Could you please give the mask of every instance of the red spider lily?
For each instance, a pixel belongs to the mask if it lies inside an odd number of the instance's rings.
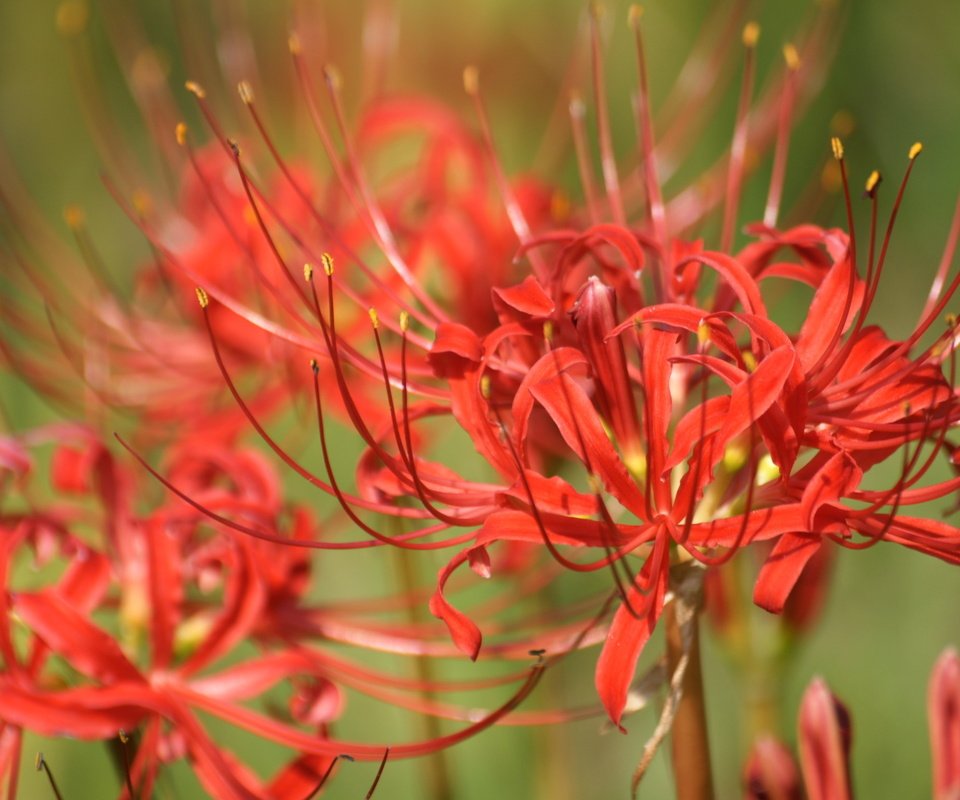
[[[138,732],[128,778],[137,791],[148,796],[164,763],[187,757],[204,788],[214,797],[306,797],[322,783],[339,755],[369,761],[383,758],[385,746],[346,742],[333,737],[333,726],[343,707],[342,686],[350,686],[427,713],[466,718],[472,723],[456,733],[394,747],[393,757],[421,755],[451,745],[496,722],[532,691],[542,668],[486,682],[496,687],[519,679],[521,689],[497,710],[480,714],[437,702],[420,705],[405,695],[471,688],[464,682],[421,684],[362,667],[317,645],[320,625],[340,619],[343,631],[355,628],[359,611],[338,614],[333,607],[314,609],[304,598],[311,569],[305,550],[234,536],[198,524],[206,517],[176,500],[145,514],[133,510],[135,479],[84,429],[58,426],[6,443],[4,451],[20,451],[18,466],[26,462],[29,447],[54,438],[60,442],[52,460],[52,483],[63,499],[3,515],[0,578],[4,586],[0,648],[3,656],[0,758],[10,798],[15,796],[22,730],[85,739],[111,739],[120,731]],[[275,475],[257,454],[196,447],[172,456],[170,474],[211,512],[227,514],[276,531],[283,505]],[[216,742],[198,718],[199,711],[294,750],[297,755],[270,781],[264,782]],[[250,705],[282,684],[294,688],[289,709],[280,720]],[[22,565],[25,558],[60,576],[45,585],[25,587]],[[313,541],[311,518],[301,510],[291,509],[294,530],[286,544]],[[97,496],[100,511],[92,515],[85,503],[70,504],[70,494]],[[244,641],[257,643],[254,655],[237,650]],[[24,497],[34,506],[39,497],[32,491]],[[95,538],[74,531],[93,528]],[[226,655],[234,654],[229,667],[221,664]]]
[[[904,507],[942,498],[959,488],[957,480],[922,483],[939,453],[953,453],[947,434],[956,421],[954,378],[955,321],[932,345],[921,344],[957,289],[958,277],[944,288],[950,257],[913,332],[901,343],[868,322],[904,187],[877,246],[877,176],[867,180],[873,215],[867,247],[857,247],[842,147],[834,145],[848,208],[848,232],[806,225],[778,228],[790,125],[827,43],[825,13],[799,48],[790,47],[759,103],[754,104],[756,26],[746,26],[742,93],[729,152],[696,185],[666,197],[661,183],[698,126],[721,70],[684,90],[673,128],[655,142],[638,11],[631,12],[638,57],[636,169],[621,178],[608,124],[597,19],[591,27],[591,62],[602,175],[595,178],[585,134],[586,105],[577,98],[570,104],[572,131],[585,198],[584,207],[565,209],[547,184],[508,178],[498,161],[475,69],[463,75],[483,132],[478,142],[448,111],[409,100],[375,103],[351,131],[344,114],[337,72],[323,70],[326,115],[298,37],[290,47],[304,102],[334,173],[329,183],[284,159],[246,81],[238,89],[254,133],[235,142],[203,88],[188,84],[216,141],[210,150],[195,150],[185,126],[175,134],[194,176],[176,217],[143,213],[114,191],[146,236],[181,300],[185,285],[197,284],[202,320],[223,383],[270,450],[303,478],[333,496],[364,539],[345,541],[283,535],[249,503],[227,500],[189,470],[155,474],[197,514],[260,541],[227,539],[217,557],[231,566],[283,545],[320,549],[353,549],[389,545],[411,550],[458,548],[439,573],[429,606],[461,652],[478,659],[487,633],[486,653],[516,658],[533,647],[558,653],[602,639],[595,684],[608,715],[619,726],[629,699],[636,666],[670,595],[673,568],[689,560],[714,569],[754,542],[767,549],[754,597],[763,608],[780,612],[826,543],[857,549],[890,540],[953,562],[960,560],[960,536],[953,525],[904,515]],[[619,603],[606,629],[586,603],[519,625],[500,621],[510,600],[465,612],[446,597],[464,564],[484,579],[509,573],[524,594],[561,572],[609,574],[614,586],[598,617]],[[313,471],[260,421],[270,404],[234,376],[238,365],[258,365],[265,343],[270,353],[262,362],[294,374],[310,357],[323,469]],[[247,633],[277,630],[293,638],[318,632],[385,649],[446,654],[429,625],[403,627],[331,619],[283,593],[286,566],[280,566]],[[750,152],[760,153],[773,142],[775,162],[763,222],[749,229],[753,242],[735,252],[738,208]],[[801,330],[785,331],[766,312],[768,278],[804,284],[816,291]],[[435,421],[453,418],[490,468],[475,473],[434,455]],[[428,131],[413,169],[374,180],[368,167],[377,149],[419,128]],[[337,473],[327,431],[333,405],[365,444],[352,487]],[[222,715],[317,757],[334,752],[247,713],[216,706]],[[903,468],[894,485],[881,492],[863,485],[869,469],[900,454]],[[346,676],[393,700],[405,687],[346,668]],[[722,217],[716,247],[695,238],[698,223],[714,210]],[[510,701],[462,735],[497,720],[532,690],[537,669]],[[394,750],[399,755],[427,752],[463,736]],[[170,220],[192,223],[185,240],[169,235]],[[734,38],[726,35],[709,60],[719,65]],[[454,715],[460,712],[426,700],[418,709]],[[188,324],[184,336],[193,354],[197,338]]]
[[[493,175],[528,272],[493,287],[489,307],[476,301],[456,316],[437,303],[404,251],[416,247],[417,233],[394,231],[401,218],[370,188],[359,151],[344,125],[337,75],[325,72],[328,94],[347,154],[334,162],[340,185],[390,270],[383,278],[343,246],[342,226],[330,232],[335,255],[300,249],[310,259],[300,284],[276,245],[271,228],[291,237],[290,224],[254,193],[238,147],[227,140],[201,92],[194,90],[213,130],[232,155],[262,236],[276,259],[277,306],[290,316],[286,323],[267,320],[221,286],[198,291],[216,361],[240,408],[279,457],[309,481],[336,496],[347,514],[374,542],[412,549],[462,548],[440,572],[430,607],[464,653],[476,659],[483,639],[475,621],[448,602],[443,591],[456,569],[466,563],[484,578],[498,570],[488,551],[495,545],[511,553],[540,546],[563,568],[577,572],[610,571],[620,600],[597,665],[597,690],[611,718],[619,724],[638,659],[664,607],[672,562],[685,559],[716,567],[754,541],[772,547],[757,581],[754,599],[768,610],[781,612],[806,566],[826,541],[855,549],[891,540],[953,562],[960,558],[960,537],[953,525],[904,515],[904,507],[944,497],[958,488],[957,480],[919,486],[940,452],[951,452],[945,435],[957,418],[952,366],[956,324],[919,353],[918,346],[954,294],[960,277],[944,288],[949,256],[914,333],[898,343],[867,321],[885,263],[893,222],[920,147],[915,146],[889,222],[877,246],[877,175],[867,181],[873,216],[867,247],[857,248],[842,145],[833,144],[848,200],[849,232],[806,225],[776,228],[790,115],[806,74],[804,50],[787,49],[780,105],[750,113],[757,30],[748,25],[742,99],[725,174],[721,247],[714,251],[684,236],[689,217],[662,197],[648,106],[639,19],[633,15],[640,63],[638,146],[644,176],[633,194],[621,188],[606,128],[599,45],[594,38],[593,55],[604,191],[598,198],[586,159],[579,161],[589,203],[559,230],[532,209],[498,164],[475,70],[465,72],[465,87],[475,103]],[[275,337],[316,353],[313,383],[326,476],[313,475],[269,435],[231,377],[217,303]],[[779,120],[776,162],[765,221],[749,229],[756,241],[731,252],[747,139],[759,140],[769,120]],[[451,415],[497,475],[475,479],[425,456],[425,420]],[[345,490],[334,471],[323,424],[329,384],[368,449],[358,466],[356,496]],[[815,288],[805,324],[795,333],[783,329],[767,315],[763,284],[774,277]],[[885,492],[862,487],[865,471],[902,452],[902,476]],[[307,191],[279,157],[244,84],[240,94],[281,173],[306,203]],[[370,311],[373,342],[356,346],[360,298],[400,311],[397,319]],[[331,154],[330,135],[314,106],[312,85],[296,39],[293,54],[322,143]],[[367,520],[364,511],[422,521],[412,532],[389,534]],[[360,297],[333,262],[358,268],[371,287]],[[374,397],[370,379],[381,379],[384,402]],[[641,209],[642,222],[626,222],[631,206]],[[184,276],[202,282],[196,270],[180,264]],[[439,235],[424,221],[423,242]],[[573,118],[577,138],[583,110],[578,105]],[[764,462],[777,476],[761,482]],[[694,218],[713,206],[705,199]],[[934,453],[920,457],[929,440]]]

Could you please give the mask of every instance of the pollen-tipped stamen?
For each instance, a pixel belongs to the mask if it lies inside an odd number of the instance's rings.
[[[38,752],[35,761],[35,769],[39,772],[44,772],[47,778],[48,782],[56,800],[64,800],[50,768],[44,757],[42,752]]]
[[[777,224],[785,180],[787,161],[793,122],[793,114],[796,103],[797,74],[801,66],[800,58],[796,48],[791,42],[783,46],[783,55],[787,72],[780,103],[777,134],[770,182],[763,220],[765,225],[770,228],[775,228]]]
[[[596,185],[587,144],[587,136],[585,128],[585,104],[579,93],[573,92],[570,97],[568,106],[571,129],[581,186],[585,199],[588,215],[592,225],[600,222],[599,204]]]
[[[597,121],[601,168],[609,207],[614,222],[619,225],[625,225],[626,219],[615,155],[613,149],[608,106],[605,87],[602,47],[600,39],[600,21],[603,11],[600,3],[592,2],[590,8],[591,72],[593,87],[594,103]]]
[[[394,288],[380,278],[359,255],[351,249],[334,228],[329,221],[317,208],[310,196],[294,176],[289,166],[280,154],[261,117],[251,94],[244,103],[269,153],[289,186],[294,190],[308,212],[326,236],[334,240],[339,248],[351,259],[370,282],[387,296],[400,308],[410,310],[425,327],[432,328],[433,320],[412,306],[397,293]],[[342,171],[339,160],[329,156],[342,183],[346,182],[346,176]],[[348,296],[359,305],[361,301],[349,287],[344,287]],[[356,208],[360,207],[354,195],[344,187],[351,202]]]
[[[662,250],[659,257],[664,263],[669,258],[667,220],[655,155],[655,138],[648,82],[644,43],[642,32],[640,7],[634,4],[630,9],[628,19],[634,34],[638,78],[636,99],[634,105],[637,120],[636,124],[640,151],[647,210],[654,236]],[[654,274],[654,288],[656,298],[661,301],[667,298],[666,276],[670,270],[669,264],[661,263]]]
[[[505,210],[512,227],[521,245],[528,245],[533,238],[528,221],[504,171],[496,150],[488,117],[480,90],[479,73],[475,66],[469,66],[464,69],[463,76],[464,89],[473,102],[476,115],[481,128],[482,141],[488,157]],[[529,259],[536,273],[541,277],[548,276],[550,269],[537,250],[526,250]]]
[[[723,219],[721,231],[720,246],[721,252],[731,253],[741,194],[749,132],[749,121],[755,75],[756,47],[760,32],[759,26],[754,22],[750,22],[744,28],[742,37],[745,53],[744,68],[733,138],[729,157]]]
[[[448,321],[449,317],[421,286],[409,268],[401,254],[392,230],[371,189],[352,138],[349,132],[340,94],[340,76],[329,64],[324,70],[325,81],[336,121],[345,150],[347,164],[364,207],[373,225],[373,229],[381,249],[392,267],[427,311],[438,321]]]

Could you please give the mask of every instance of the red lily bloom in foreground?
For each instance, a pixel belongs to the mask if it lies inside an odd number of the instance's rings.
[[[135,510],[145,496],[141,484],[87,430],[63,425],[4,441],[5,462],[16,467],[28,505],[24,511],[8,510],[0,518],[0,650],[4,662],[0,674],[0,775],[11,797],[16,793],[22,731],[108,741],[123,731],[136,738],[128,779],[138,793],[150,796],[162,765],[187,758],[207,793],[219,798],[303,798],[318,789],[339,756],[379,762],[389,747],[337,740],[333,728],[344,706],[344,685],[391,701],[409,692],[469,689],[469,684],[436,682],[426,687],[354,664],[348,657],[326,653],[308,622],[339,621],[344,629],[361,624],[358,611],[314,610],[305,599],[312,566],[303,548],[316,537],[309,515],[283,503],[274,474],[257,454],[197,446],[171,456],[170,475],[211,513],[225,514],[275,532],[282,514],[292,520],[293,533],[280,545],[240,536],[203,524],[208,517],[174,498],[145,513]],[[293,750],[294,758],[266,782],[218,743],[200,719],[202,712]],[[496,722],[533,689],[541,670],[487,682],[494,687],[519,679],[522,688],[498,710],[471,714],[469,726],[449,735],[398,746],[392,754],[399,758],[434,752]],[[26,475],[31,449],[52,439],[59,443],[52,460],[52,485],[60,497],[36,506],[41,488]],[[39,586],[23,574],[28,563],[58,577]],[[288,710],[270,712],[277,687],[289,687]],[[426,704],[427,713],[455,715],[458,707]],[[84,500],[97,499],[95,511]]]
[[[237,88],[255,135],[233,141],[203,89],[187,84],[215,139],[212,149],[194,150],[185,125],[174,129],[191,171],[178,215],[147,214],[115,194],[149,240],[163,274],[143,281],[148,291],[172,275],[174,308],[194,284],[217,370],[240,411],[278,458],[305,480],[334,497],[362,540],[279,534],[268,482],[250,479],[251,459],[217,451],[221,438],[203,439],[213,453],[154,473],[187,507],[170,500],[192,533],[210,518],[221,540],[197,548],[205,567],[190,577],[228,581],[223,610],[196,653],[171,667],[171,599],[160,591],[152,633],[159,653],[145,666],[106,644],[106,634],[85,620],[83,626],[43,593],[11,595],[40,638],[95,683],[80,693],[103,696],[108,707],[93,736],[127,719],[176,722],[203,780],[225,792],[253,791],[254,779],[225,772],[230,760],[211,751],[191,715],[199,707],[319,759],[343,750],[373,759],[377,748],[319,739],[197,687],[191,665],[249,635],[267,652],[260,658],[285,677],[312,667],[333,673],[335,662],[301,640],[315,634],[420,654],[448,653],[434,638],[438,625],[331,620],[303,601],[298,556],[276,557],[279,548],[356,549],[389,545],[413,551],[453,548],[428,604],[459,650],[475,660],[482,652],[514,658],[547,649],[552,657],[601,640],[595,687],[611,720],[618,726],[630,703],[637,663],[669,601],[695,609],[700,580],[685,597],[678,575],[701,576],[755,543],[765,550],[754,599],[767,610],[781,612],[810,562],[832,544],[855,549],[892,541],[955,563],[960,561],[960,531],[950,524],[906,515],[905,507],[946,498],[959,480],[926,480],[938,455],[955,453],[947,435],[957,422],[954,357],[958,323],[931,333],[960,283],[946,280],[955,243],[952,239],[919,322],[904,341],[891,340],[870,318],[903,188],[922,148],[914,148],[886,230],[877,232],[878,173],[867,178],[871,234],[858,243],[842,145],[832,144],[847,207],[847,230],[778,225],[791,120],[824,50],[826,11],[798,49],[789,45],[763,99],[752,105],[758,27],[745,26],[743,82],[730,151],[695,186],[666,197],[661,181],[697,126],[720,71],[680,91],[679,132],[655,142],[638,9],[630,17],[638,52],[636,167],[620,175],[609,126],[598,19],[591,21],[591,64],[602,177],[595,177],[585,133],[586,105],[576,97],[569,108],[585,203],[567,208],[550,184],[507,177],[497,158],[476,69],[463,74],[482,132],[477,138],[445,110],[415,101],[376,102],[352,132],[344,116],[337,72],[322,72],[330,114],[323,114],[299,37],[289,43],[299,87],[334,175],[329,184],[284,161],[245,81]],[[286,379],[275,399],[301,380],[313,391],[323,470],[311,469],[262,423],[264,394],[233,375],[259,360]],[[514,595],[534,595],[563,571],[607,575],[613,589],[517,623]],[[773,169],[763,221],[747,229],[751,242],[735,250],[740,197],[749,159],[773,143]],[[813,288],[813,299],[800,330],[786,330],[768,314],[768,280]],[[351,487],[337,473],[327,428],[331,406],[365,444]],[[508,701],[459,733],[393,749],[400,756],[430,752],[497,721],[529,694],[542,670],[538,664]],[[506,595],[467,611],[448,599],[465,564],[480,578],[505,578]],[[409,147],[415,166],[374,181],[369,166],[379,145],[410,145],[405,135],[424,127],[429,133]],[[439,421],[469,437],[483,464],[475,469],[434,449]],[[392,700],[407,684],[339,664],[339,675]],[[864,482],[871,469],[891,457],[901,465],[898,479],[882,491]],[[716,244],[697,238],[698,223],[716,209],[722,218]],[[27,683],[24,709],[36,710],[49,694]],[[182,327],[185,354],[196,354],[195,316]],[[440,715],[464,714],[432,699],[410,705]],[[165,543],[145,524],[143,552],[153,553]],[[689,663],[692,636],[680,635],[678,663]],[[727,36],[708,61],[721,63],[731,40]],[[338,151],[326,120],[332,117],[344,146]],[[233,493],[211,479],[229,471]]]
[[[223,293],[198,291],[217,362],[240,406],[277,454],[305,477],[335,495],[353,522],[378,542],[414,549],[461,546],[439,575],[430,606],[463,652],[476,659],[483,641],[478,625],[444,597],[448,579],[464,563],[484,578],[498,570],[488,551],[497,544],[508,554],[540,547],[561,567],[579,573],[609,571],[620,599],[597,664],[597,690],[612,720],[619,724],[639,657],[665,606],[672,564],[689,560],[716,567],[753,542],[773,543],[754,592],[759,605],[780,612],[808,561],[828,542],[855,549],[890,540],[955,563],[960,561],[960,531],[950,524],[905,515],[903,508],[945,497],[958,488],[957,480],[921,484],[938,455],[952,451],[946,436],[959,417],[954,388],[955,319],[932,344],[920,345],[956,291],[960,277],[944,285],[954,240],[917,325],[907,340],[893,341],[868,320],[903,190],[922,147],[914,145],[889,223],[877,242],[878,173],[866,181],[874,215],[866,247],[857,243],[842,144],[835,139],[832,152],[843,177],[849,232],[806,225],[777,229],[788,125],[805,61],[793,48],[786,50],[775,168],[764,222],[748,228],[755,240],[736,253],[732,249],[746,145],[758,124],[749,113],[757,29],[747,25],[743,96],[729,159],[720,249],[684,236],[686,222],[662,197],[647,99],[639,18],[632,16],[640,62],[638,148],[644,172],[635,194],[622,192],[606,129],[599,44],[593,48],[604,194],[571,215],[569,228],[553,229],[531,217],[497,162],[475,70],[465,72],[465,87],[475,103],[494,175],[528,272],[492,288],[488,313],[452,316],[405,267],[397,234],[364,180],[364,169],[349,145],[345,188],[360,198],[376,242],[408,293],[401,301],[384,289],[378,298],[401,312],[393,322],[370,309],[373,340],[361,348],[341,327],[345,284],[328,253],[304,269],[306,287],[291,288],[290,304],[300,296],[316,338],[315,395],[326,479],[310,474],[270,438],[235,386],[222,351],[211,296],[280,338],[310,346],[291,326],[260,319]],[[367,449],[358,466],[356,498],[339,486],[327,448],[323,409],[329,381]],[[495,474],[473,478],[424,454],[424,422],[451,415]],[[764,284],[774,278],[814,287],[814,296],[800,331],[786,331],[767,314]],[[879,462],[900,454],[902,468],[895,484],[880,492],[862,486],[864,475]],[[425,523],[397,536],[364,519],[364,510]],[[370,377],[381,377],[384,400],[376,417],[368,415]],[[494,328],[471,327],[473,317],[497,317]],[[593,186],[588,161],[580,160],[588,197]],[[642,211],[639,223],[626,221],[632,207]],[[327,75],[335,108],[338,84]]]

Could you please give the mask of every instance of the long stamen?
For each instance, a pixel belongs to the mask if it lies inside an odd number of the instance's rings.
[[[923,149],[921,142],[916,142],[910,149],[908,155],[908,165],[898,191],[886,229],[877,264],[873,290],[868,292],[853,332],[838,355],[830,369],[826,371],[827,376],[819,381],[821,390],[831,380],[855,344],[856,336],[862,328],[875,294],[885,260],[893,229],[906,187],[916,159]],[[943,309],[960,284],[959,274],[925,319],[919,324],[908,338],[884,358],[863,372],[841,384],[831,387],[831,391],[843,391],[858,385],[884,368],[909,349],[926,331]]]
[[[420,500],[431,514],[438,519],[452,525],[460,525],[465,524],[464,518],[452,516],[438,509],[427,497],[427,491],[420,478],[413,447],[412,434],[412,427],[410,423],[408,382],[407,381],[407,339],[406,334],[409,324],[409,319],[405,314],[401,320],[401,404],[405,445],[406,459],[415,490]]]
[[[38,772],[43,771],[47,778],[56,800],[63,800],[63,798],[48,764],[45,759],[42,753],[38,753],[35,760],[35,767]]]
[[[393,233],[369,186],[361,163],[348,130],[340,96],[340,75],[329,65],[324,71],[325,80],[336,120],[346,152],[347,163],[358,191],[372,223],[380,245],[388,261],[421,304],[439,321],[447,321],[449,317],[420,285],[401,255]]]
[[[533,238],[529,224],[502,167],[496,151],[488,118],[480,91],[479,74],[476,67],[468,66],[463,73],[464,90],[472,100],[481,129],[482,138],[509,221],[521,245],[527,246]],[[536,273],[543,279],[550,273],[549,267],[536,250],[527,249],[526,253]]]
[[[302,800],[312,800],[324,786],[330,777],[336,765],[344,756],[338,755],[333,758],[317,784],[307,796]],[[346,759],[352,761],[353,759],[347,756]]]
[[[875,533],[868,533],[864,531],[860,531],[866,537],[866,541],[852,542],[834,533],[827,534],[833,541],[850,550],[867,550],[881,542],[896,520],[904,490],[903,481],[910,468],[910,463],[916,459],[916,452],[913,457],[909,459],[909,450],[905,447],[903,451],[903,461],[901,471],[901,477],[896,484],[893,503],[887,519]],[[917,444],[917,454],[922,447],[922,440]]]
[[[635,108],[646,199],[646,205],[654,235],[661,249],[660,259],[665,262],[669,257],[667,221],[655,156],[655,139],[648,83],[646,59],[641,24],[642,8],[637,5],[631,5],[628,16],[629,24],[634,33],[635,47],[637,59],[638,81]],[[670,274],[670,265],[664,262],[654,274],[655,297],[661,302],[667,297],[669,286],[666,276]]]
[[[584,195],[591,224],[596,224],[600,222],[599,205],[596,186],[587,145],[587,137],[585,129],[585,104],[578,93],[572,93],[569,103],[569,115],[580,180]]]
[[[836,373],[842,363],[839,358],[834,360],[832,368],[821,371],[842,336],[852,304],[858,279],[856,251],[856,241],[849,187],[846,170],[843,145],[839,138],[833,137],[831,141],[832,152],[840,167],[850,233],[850,274],[843,309],[829,345],[823,352],[809,372],[817,377],[812,383],[818,391],[823,389]],[[875,181],[867,180],[871,184],[874,214],[876,210],[876,190],[881,180],[878,173]],[[841,351],[847,355],[852,347],[859,327],[855,324],[855,332],[850,336]],[[871,241],[868,271],[872,269],[873,227],[871,227]],[[863,304],[859,312],[863,315]],[[860,315],[858,322],[864,318]]]
[[[355,525],[381,543],[398,546],[408,549],[432,549],[431,545],[413,544],[405,543],[402,539],[384,534],[365,523],[354,511],[343,495],[335,478],[327,441],[323,419],[318,366],[314,360],[311,364],[313,375],[313,384],[318,430],[324,464],[335,496],[344,511]],[[449,525],[445,522],[438,526],[432,526],[419,532],[422,533],[446,529]]]
[[[258,204],[255,199],[245,170],[241,161],[240,147],[231,141],[231,151],[242,186],[259,228],[280,271],[284,276],[288,283],[304,304],[308,305],[307,297],[301,285],[295,280],[269,230],[264,219]]]
[[[760,28],[754,21],[745,26],[742,38],[745,51],[744,69],[733,139],[730,153],[720,247],[721,251],[727,253],[731,252],[741,193],[749,131],[749,114],[753,91],[756,55],[756,45],[759,38]]]
[[[365,800],[371,800],[380,780],[390,753],[390,746],[386,747],[378,769],[374,779],[368,791],[365,796]]]
[[[784,46],[783,51],[787,72],[781,99],[777,136],[769,189],[763,220],[765,225],[770,228],[776,228],[782,198],[792,126],[792,118],[796,100],[797,75],[800,65],[799,55],[796,48],[791,42]]]
[[[930,311],[937,302],[941,292],[955,254],[960,233],[960,196],[958,196],[950,228],[938,268],[930,289],[927,300],[920,315],[920,321],[927,317]]]
[[[601,166],[608,202],[613,219],[618,225],[624,225],[626,220],[615,156],[613,149],[605,87],[602,50],[600,39],[600,22],[603,11],[599,2],[591,2],[590,10],[591,70],[592,75],[594,100],[597,119]]]
[[[124,308],[129,308],[129,302],[124,293],[119,290],[104,262],[102,257],[95,246],[86,225],[85,215],[81,209],[76,207],[69,207],[64,213],[64,218],[74,237],[78,250],[89,273],[100,286],[101,290]]]
[[[409,311],[426,327],[432,328],[433,320],[425,316],[397,294],[393,287],[379,277],[342,238],[325,215],[321,214],[310,196],[293,174],[277,148],[264,123],[257,109],[252,91],[246,84],[241,84],[240,95],[251,116],[258,131],[274,161],[286,181],[298,196],[307,210],[326,236],[334,240],[339,248],[351,259],[371,282],[400,308]],[[353,292],[348,287],[344,287],[353,300]],[[361,304],[359,298],[354,301]]]
[[[280,446],[266,430],[244,400],[225,365],[208,313],[208,299],[205,291],[198,288],[197,293],[211,346],[218,369],[231,394],[241,411],[260,437],[285,464],[304,479],[327,494],[339,495],[339,491],[333,483],[328,484],[302,466]],[[408,513],[413,509],[397,509],[357,497],[349,496],[349,503],[370,510],[408,516],[420,516]]]
[[[186,151],[189,162],[203,189],[207,199],[231,238],[238,247],[248,253],[250,252],[249,243],[242,238],[223,208],[209,178],[196,159],[196,155],[187,135],[188,129],[185,123],[179,122],[175,129],[175,138],[178,145]]]
[[[130,738],[122,728],[118,733],[118,738],[122,757],[126,791],[130,800],[136,800],[132,779],[129,749]]]

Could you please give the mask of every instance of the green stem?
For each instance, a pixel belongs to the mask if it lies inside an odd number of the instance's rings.
[[[687,622],[690,637],[687,666],[682,683],[682,695],[678,705],[671,733],[671,757],[677,800],[713,800],[714,794],[710,758],[698,630],[699,608]],[[673,675],[684,653],[684,632],[677,614],[677,602],[671,602],[664,611],[669,675]]]
[[[453,800],[454,796],[446,757],[443,750],[430,754],[422,761],[426,791],[424,797],[434,800]],[[416,573],[416,565],[409,550],[398,549],[396,553],[402,590],[406,595],[415,592],[419,586]],[[434,681],[434,665],[430,658],[423,655],[415,656],[414,662],[417,679],[427,686]],[[435,716],[427,714],[422,716],[425,738],[434,739],[442,737],[439,721]],[[421,622],[423,617],[422,607],[415,604],[410,606],[409,619],[411,623]],[[427,700],[432,699],[432,693],[425,690],[424,695]]]

